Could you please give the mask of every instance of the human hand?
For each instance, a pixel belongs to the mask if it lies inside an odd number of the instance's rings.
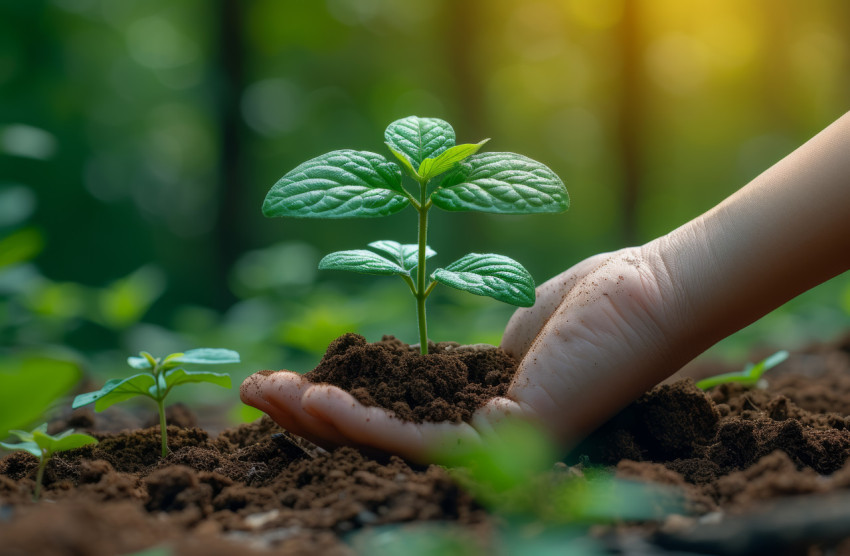
[[[531,308],[518,310],[508,324],[501,347],[522,362],[506,397],[496,398],[477,411],[469,423],[414,423],[399,420],[383,408],[363,406],[346,392],[332,385],[313,384],[294,372],[256,373],[242,383],[241,400],[267,413],[281,426],[326,448],[347,444],[368,451],[390,452],[417,462],[440,461],[476,447],[497,433],[498,423],[508,417],[540,421],[556,441],[565,445],[578,440],[635,397],[678,368],[675,358],[665,357],[668,331],[678,325],[676,311],[662,302],[671,289],[659,257],[645,248],[635,248],[591,257],[538,287],[538,302]]]

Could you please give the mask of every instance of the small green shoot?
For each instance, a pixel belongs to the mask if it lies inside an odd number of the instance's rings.
[[[723,383],[736,382],[749,387],[755,387],[765,372],[785,361],[789,356],[789,351],[781,350],[755,364],[748,363],[742,371],[722,374],[711,377],[699,381],[695,384],[699,389],[707,390]]]
[[[407,284],[416,301],[421,354],[427,353],[428,343],[425,302],[438,283],[478,295],[488,296],[513,305],[529,307],[535,303],[535,283],[528,271],[517,262],[503,255],[473,253],[428,274],[425,261],[437,254],[427,245],[428,213],[435,206],[448,211],[474,211],[505,214],[558,213],[569,207],[569,196],[561,179],[546,165],[521,155],[507,152],[477,153],[488,139],[472,144],[455,145],[455,131],[449,123],[439,119],[410,116],[391,123],[385,130],[385,143],[396,161],[368,151],[339,150],[326,153],[301,164],[282,177],[268,192],[263,205],[263,214],[268,217],[321,218],[364,218],[388,216],[411,206],[418,212],[418,242],[404,245],[387,239],[368,244],[374,251],[360,249],[331,253],[320,261],[319,268],[343,270],[376,275],[397,275]],[[402,185],[403,174],[413,180],[415,187],[410,191]]]
[[[10,433],[18,437],[19,443],[13,444],[0,442],[0,446],[10,450],[26,451],[39,459],[39,465],[37,473],[36,484],[33,499],[38,500],[42,487],[44,471],[48,462],[54,453],[70,450],[99,442],[93,437],[85,434],[75,433],[70,429],[56,435],[47,434],[47,423],[44,423],[30,432],[18,430],[11,430]]]
[[[235,363],[240,362],[239,354],[233,350],[206,348],[198,348],[182,353],[174,353],[162,358],[155,358],[147,352],[140,352],[140,357],[128,357],[128,364],[133,368],[147,371],[122,379],[111,379],[99,390],[79,395],[75,399],[71,407],[75,408],[95,403],[95,410],[100,412],[114,404],[139,396],[150,397],[157,405],[160,419],[162,458],[166,457],[168,452],[164,400],[173,388],[181,384],[206,382],[228,388],[232,387],[229,374],[206,371],[192,371],[183,369],[183,365],[211,365]]]

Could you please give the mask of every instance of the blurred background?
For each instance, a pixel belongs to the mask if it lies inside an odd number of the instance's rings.
[[[125,358],[143,349],[159,355],[201,346],[230,348],[241,352],[244,363],[231,371],[235,382],[260,368],[310,370],[334,336],[353,330],[373,341],[388,333],[416,342],[414,303],[401,280],[316,270],[318,258],[331,251],[358,248],[375,239],[416,240],[415,217],[408,210],[388,218],[338,221],[267,219],[259,213],[264,196],[277,179],[302,161],[340,147],[384,153],[383,130],[393,120],[409,115],[444,118],[453,124],[460,144],[492,138],[486,149],[519,152],[548,164],[566,182],[573,204],[567,214],[526,217],[433,212],[429,243],[439,252],[433,264],[447,263],[470,251],[503,253],[522,262],[540,282],[592,254],[648,241],[707,210],[847,111],[850,97],[850,3],[845,1],[675,0],[0,0],[0,368],[37,356],[71,361],[97,381],[129,374]],[[810,292],[713,348],[708,356],[740,361],[756,346],[792,349],[838,336],[850,326],[850,276],[845,274]],[[497,343],[512,307],[439,287],[428,302],[431,339]],[[200,385],[198,395],[212,403],[236,404],[235,393]]]

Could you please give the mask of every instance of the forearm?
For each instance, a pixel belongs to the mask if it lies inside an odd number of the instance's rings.
[[[700,343],[701,350],[753,321],[802,292],[850,268],[850,117],[848,113],[713,209],[647,246],[659,254],[668,268],[672,287],[689,317],[682,321],[680,331],[687,340]]]

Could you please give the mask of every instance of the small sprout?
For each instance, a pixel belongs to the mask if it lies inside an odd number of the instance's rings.
[[[123,379],[111,379],[99,390],[79,395],[75,399],[72,405],[74,409],[95,402],[95,410],[99,412],[115,404],[137,396],[145,396],[150,398],[157,404],[159,415],[161,434],[162,458],[166,457],[168,452],[164,399],[175,386],[190,383],[206,382],[228,388],[232,387],[229,374],[204,371],[191,371],[183,369],[182,365],[207,365],[236,363],[240,362],[239,354],[233,350],[206,348],[198,348],[182,353],[174,353],[159,359],[144,351],[140,352],[140,357],[128,357],[128,363],[132,368],[146,371]]]
[[[75,433],[72,428],[56,435],[47,434],[47,423],[44,423],[30,432],[18,430],[11,430],[10,433],[18,437],[20,443],[12,444],[0,442],[0,446],[10,450],[26,451],[39,459],[39,465],[37,473],[36,484],[33,499],[38,500],[42,486],[44,471],[48,462],[54,453],[70,450],[99,442],[93,437],[85,434]]]
[[[326,153],[301,164],[282,177],[267,194],[262,211],[268,217],[321,218],[366,218],[388,216],[411,206],[418,214],[417,244],[406,244],[385,240],[369,243],[373,251],[361,249],[331,253],[320,261],[319,268],[379,275],[398,275],[407,285],[416,300],[421,353],[427,353],[428,344],[425,301],[438,283],[522,307],[531,307],[535,301],[535,283],[528,271],[518,262],[499,254],[469,254],[428,274],[425,261],[436,254],[426,243],[429,210],[434,207],[449,211],[473,211],[504,214],[558,213],[567,210],[570,198],[561,179],[544,164],[518,154],[506,152],[478,153],[486,141],[456,145],[454,128],[441,119],[411,116],[391,123],[385,130],[385,143],[395,160],[367,151],[339,150]],[[402,179],[405,175],[415,183],[409,190],[403,186]]]
[[[753,387],[757,386],[763,374],[768,370],[778,365],[786,360],[789,356],[789,351],[781,350],[755,364],[748,363],[742,371],[722,374],[711,377],[699,381],[695,384],[699,389],[707,390],[723,383],[736,382],[748,387]]]

